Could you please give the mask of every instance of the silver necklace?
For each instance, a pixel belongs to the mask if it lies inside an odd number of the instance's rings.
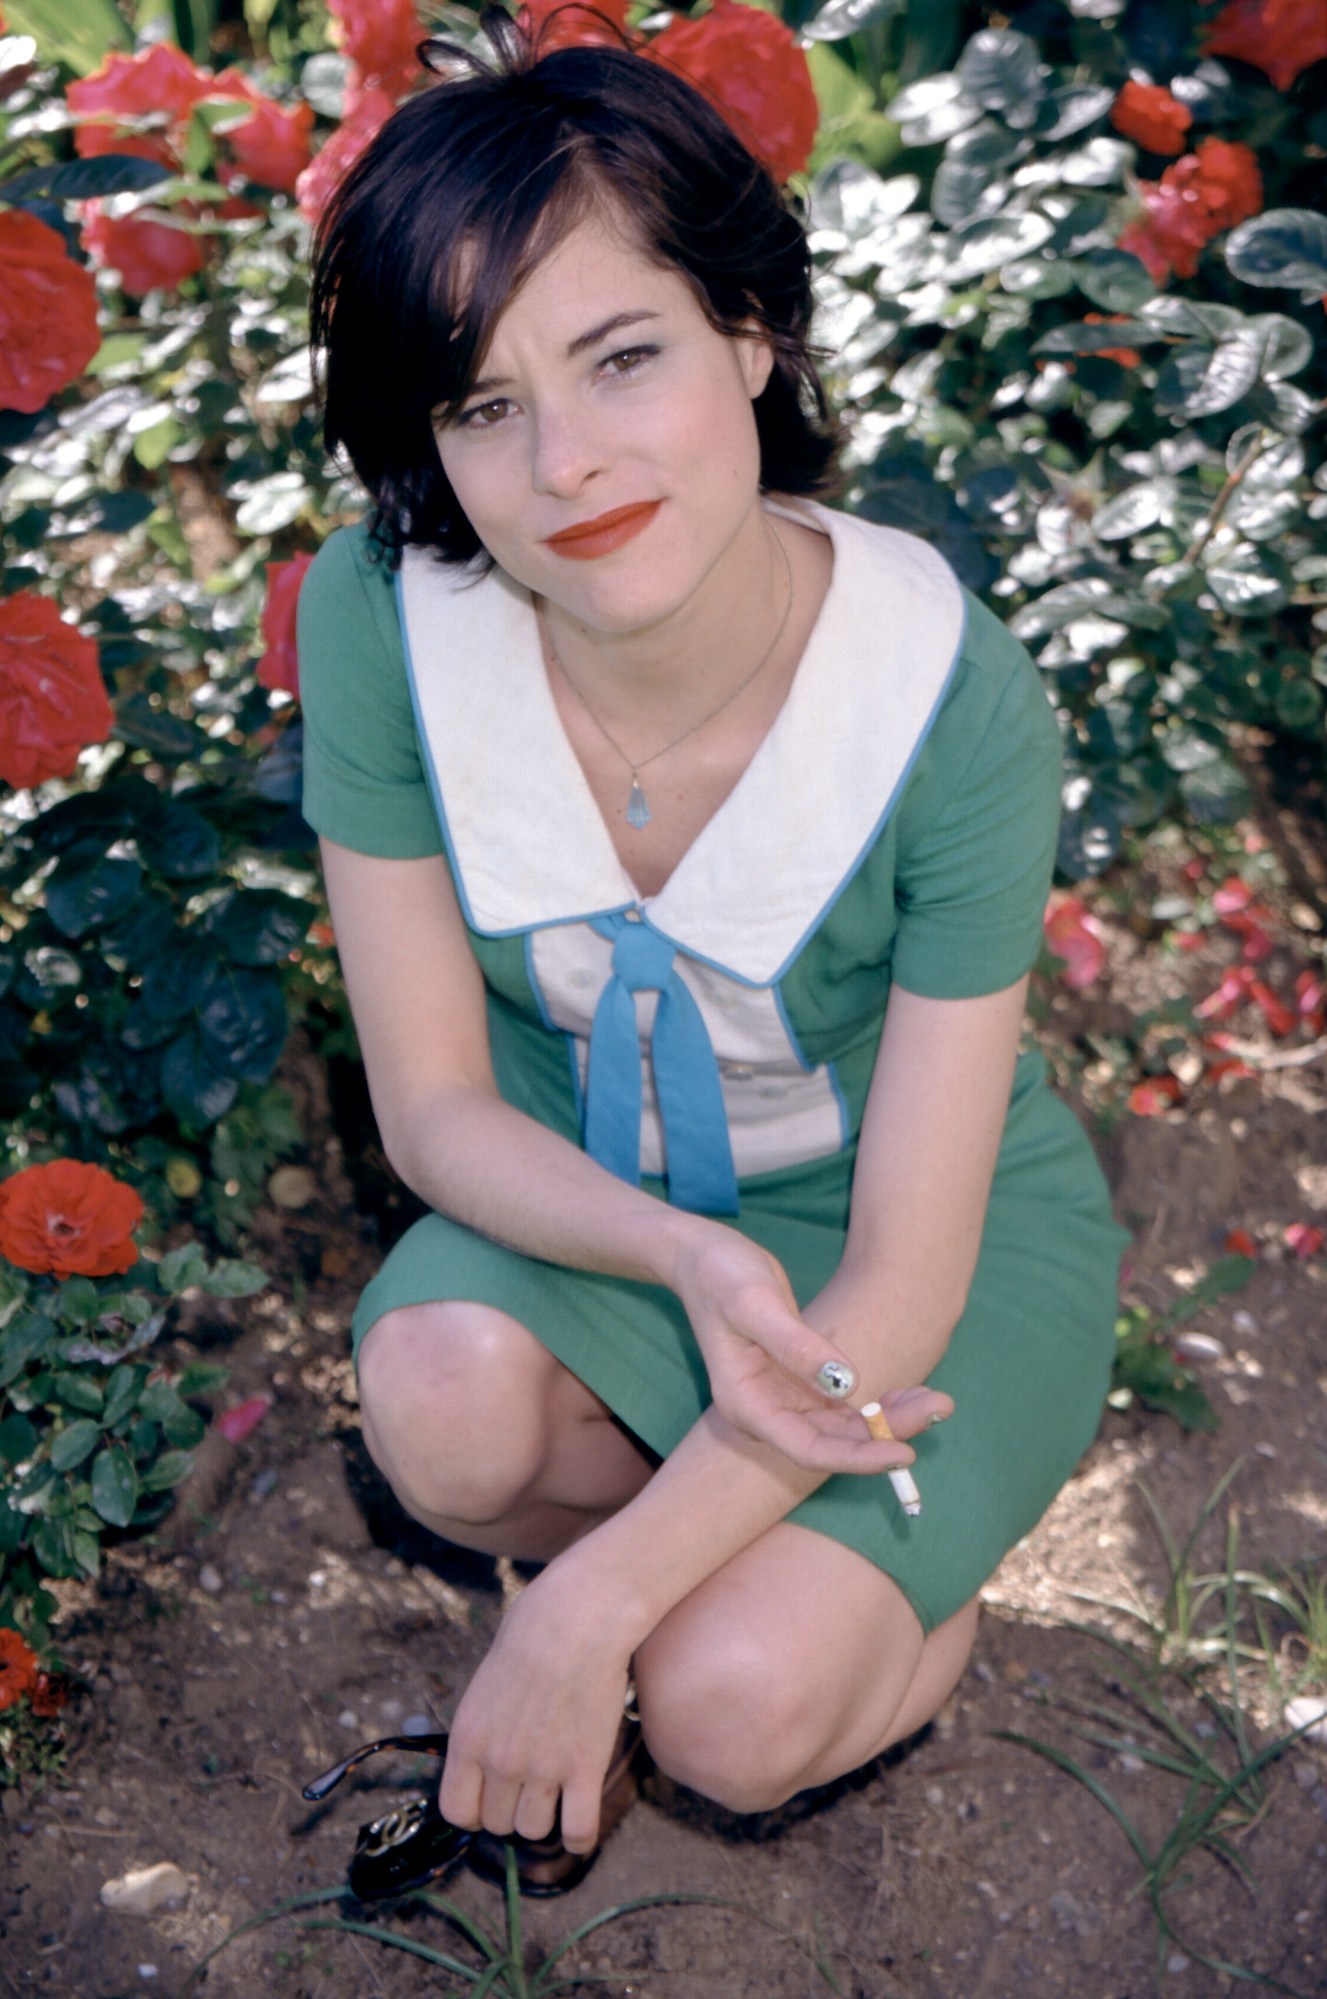
[[[795,587],[790,561],[779,537],[767,522],[766,526],[783,561],[787,588],[785,605],[772,639],[753,668],[720,703],[663,746],[642,759],[633,759],[623,750],[572,679],[558,653],[546,620],[540,619],[551,660],[599,732],[628,769],[631,779],[626,812],[627,824],[639,831],[650,822],[651,814],[640,780],[640,772],[701,729],[723,712],[751,685],[772,657],[786,629],[794,603]]]

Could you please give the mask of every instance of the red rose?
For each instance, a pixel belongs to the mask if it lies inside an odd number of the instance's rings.
[[[131,1237],[145,1210],[137,1193],[97,1166],[71,1159],[27,1167],[0,1184],[0,1253],[18,1267],[37,1274],[102,1276],[127,1272],[137,1260],[138,1250]]]
[[[1263,195],[1256,155],[1242,143],[1209,138],[1165,171],[1159,183],[1140,182],[1139,190],[1147,212],[1130,223],[1118,240],[1119,247],[1139,257],[1157,283],[1164,283],[1171,270],[1184,279],[1194,276],[1201,250],[1217,235],[1261,211]]]
[[[316,225],[332,194],[347,170],[365,149],[396,108],[395,100],[382,89],[369,88],[358,93],[343,122],[331,135],[298,179],[296,191],[300,210],[310,223]]]
[[[257,668],[257,678],[261,685],[299,697],[298,662],[296,643],[296,606],[304,577],[313,559],[310,554],[300,554],[289,560],[266,564],[267,598],[261,621],[261,628],[266,648]]]
[[[0,778],[15,788],[26,789],[50,777],[71,775],[83,746],[107,739],[114,717],[99,670],[97,645],[61,618],[54,600],[24,590],[0,602]]]
[[[379,87],[395,97],[403,95],[423,74],[415,50],[427,35],[419,20],[413,0],[328,0],[328,10],[339,25],[338,43],[343,53],[355,63],[366,85]]]
[[[629,0],[525,0],[518,17],[520,25],[541,56],[572,46],[623,46]]]
[[[88,201],[80,239],[97,264],[116,270],[126,291],[138,298],[155,289],[173,290],[204,267],[210,254],[213,239],[136,213],[114,218],[106,215],[100,202]],[[196,218],[201,212],[196,204],[180,204],[177,212]]]
[[[1327,11],[1320,0],[1230,0],[1208,28],[1202,44],[1202,54],[1229,56],[1263,70],[1278,90],[1287,90],[1305,68],[1327,57]]]
[[[1178,156],[1183,150],[1185,135],[1192,123],[1192,113],[1164,87],[1138,83],[1131,79],[1124,85],[1111,110],[1111,122],[1123,135],[1155,153]]]
[[[819,109],[805,56],[788,27],[758,7],[739,4],[739,0],[716,0],[711,12],[696,21],[675,17],[644,53],[678,72],[703,93],[780,183],[805,167],[816,139]]]
[[[0,211],[0,407],[35,415],[60,390],[81,374],[100,346],[95,282],[90,272],[68,255],[62,236],[20,208]]]
[[[38,1669],[36,1655],[16,1630],[4,1627],[0,1632],[0,1712],[16,1704],[35,1683]]]
[[[76,149],[84,158],[113,151],[151,158],[173,168],[180,166],[187,122],[193,107],[214,87],[211,73],[200,69],[177,47],[163,41],[131,57],[113,53],[95,74],[70,84],[66,93],[68,108],[80,120],[75,137]],[[161,124],[158,132],[131,134],[117,120],[117,116],[137,118],[151,114]]]
[[[249,179],[265,187],[293,194],[299,174],[309,165],[311,155],[310,136],[314,120],[313,107],[304,102],[287,109],[254,89],[244,94],[253,107],[252,115],[233,127],[219,127],[217,134],[237,169]]]

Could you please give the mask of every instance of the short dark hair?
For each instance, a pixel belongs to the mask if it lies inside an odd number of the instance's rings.
[[[760,447],[762,488],[801,496],[834,489],[840,431],[828,408],[809,342],[812,303],[807,235],[772,178],[699,92],[669,70],[622,47],[566,47],[542,56],[504,16],[485,25],[495,53],[489,62],[435,40],[425,46],[432,67],[450,64],[450,74],[399,107],[339,185],[317,234],[311,307],[312,333],[323,379],[327,448],[344,450],[375,503],[374,536],[394,564],[406,545],[427,546],[454,563],[473,560],[483,551],[442,470],[432,433],[436,413],[456,411],[469,391],[504,306],[530,271],[596,203],[624,216],[648,255],[687,278],[710,324],[730,336],[758,325],[774,356],[770,379],[753,406]]]

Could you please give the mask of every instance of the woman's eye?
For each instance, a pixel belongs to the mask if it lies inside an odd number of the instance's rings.
[[[463,428],[480,429],[493,427],[505,418],[511,406],[505,399],[495,399],[463,410],[457,419],[458,425]]]
[[[610,356],[601,364],[606,371],[619,377],[633,374],[659,351],[652,346],[640,346],[620,351]]]

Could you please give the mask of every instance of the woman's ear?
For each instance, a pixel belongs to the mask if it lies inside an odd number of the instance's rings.
[[[756,320],[748,320],[734,337],[743,378],[752,402],[764,392],[774,367],[774,353],[768,336]]]

